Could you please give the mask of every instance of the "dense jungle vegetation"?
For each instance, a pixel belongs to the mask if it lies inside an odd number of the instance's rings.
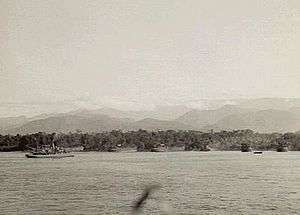
[[[57,146],[68,148],[81,147],[85,151],[113,151],[132,148],[140,151],[151,151],[156,148],[161,147],[167,150],[175,149],[180,150],[193,151],[226,150],[241,150],[249,148],[256,150],[277,150],[283,148],[294,151],[300,151],[300,133],[270,133],[266,134],[260,133],[256,133],[251,130],[246,130],[224,131],[219,132],[181,131],[168,130],[166,131],[148,131],[144,130],[130,131],[112,130],[114,131],[99,133],[83,133],[80,131],[65,134],[61,133],[52,133],[50,134],[41,132],[32,134],[22,135],[0,135],[0,151],[25,151],[36,148],[36,146],[42,147],[50,144],[54,142]]]

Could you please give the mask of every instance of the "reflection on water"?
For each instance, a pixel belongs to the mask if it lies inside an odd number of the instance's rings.
[[[144,208],[145,214],[159,214],[162,207],[170,207],[175,214],[298,214],[300,209],[300,152],[281,153],[267,152],[262,155],[254,155],[250,153],[230,152],[172,152],[168,153],[78,153],[74,158],[58,159],[26,159],[23,153],[0,153],[0,180],[1,184],[0,207],[1,214],[128,214],[131,210],[132,203],[142,192],[144,185],[159,183],[162,187],[147,202]]]

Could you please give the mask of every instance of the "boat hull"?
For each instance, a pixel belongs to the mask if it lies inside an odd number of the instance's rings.
[[[253,154],[263,154],[263,152],[261,151],[254,151]]]
[[[70,157],[74,157],[74,155],[72,154],[55,154],[39,155],[30,154],[26,154],[24,155],[28,158],[63,158]]]

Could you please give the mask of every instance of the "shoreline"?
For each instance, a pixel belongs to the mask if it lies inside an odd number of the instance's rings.
[[[298,151],[294,151],[278,152],[275,150],[255,150],[247,152],[243,152],[238,150],[216,150],[206,151],[188,150],[190,151],[182,150],[169,150],[156,152],[150,151],[138,151],[134,149],[130,150],[124,150],[112,152],[108,151],[99,151],[95,150],[85,151],[69,151],[66,153],[78,153],[82,154],[89,153],[109,153],[113,154],[126,153],[152,153],[154,154],[159,153],[163,153],[182,152],[189,152],[206,153],[208,154],[214,152],[238,152],[243,154],[247,154],[251,153],[252,154],[257,151],[265,153],[266,152],[275,152],[281,154],[281,153],[296,152],[300,152]],[[1,154],[18,153],[30,153],[30,151],[0,151]]]

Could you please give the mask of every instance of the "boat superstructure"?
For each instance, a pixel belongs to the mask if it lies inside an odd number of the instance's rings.
[[[51,144],[50,145],[44,145],[41,147],[39,147],[39,141],[36,142],[36,146],[34,150],[31,150],[33,151],[24,155],[28,158],[59,158],[74,157],[74,155],[66,152],[66,150],[62,148],[57,146],[55,139],[53,139]]]

